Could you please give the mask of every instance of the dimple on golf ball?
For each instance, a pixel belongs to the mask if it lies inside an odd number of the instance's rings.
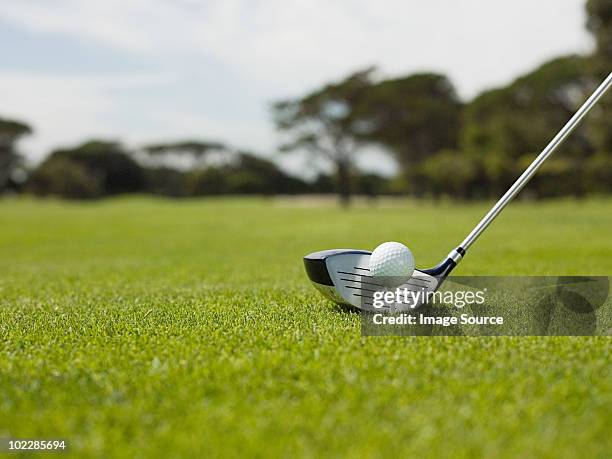
[[[396,287],[408,281],[415,269],[415,262],[411,251],[404,245],[398,242],[385,242],[377,247],[372,253],[370,259],[370,274],[379,282],[387,287]]]

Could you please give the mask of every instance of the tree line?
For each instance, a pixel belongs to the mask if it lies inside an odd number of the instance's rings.
[[[352,195],[404,194],[437,198],[445,195],[465,199],[498,197],[507,188],[610,71],[612,59],[612,2],[605,0],[589,0],[586,5],[588,16],[587,28],[594,36],[597,46],[591,55],[569,55],[552,59],[505,86],[485,91],[468,102],[461,101],[450,79],[440,73],[421,73],[395,78],[378,78],[375,68],[366,68],[300,97],[276,102],[270,110],[282,141],[280,152],[302,152],[328,164],[330,170],[309,181],[286,174],[274,162],[247,151],[238,150],[217,142],[190,140],[145,146],[131,151],[117,142],[93,140],[74,147],[54,151],[33,170],[27,170],[15,146],[19,139],[32,133],[31,126],[18,121],[0,118],[0,188],[68,198],[94,198],[121,193],[151,193],[177,197],[232,194],[292,194],[337,192],[342,203],[348,204]],[[548,161],[529,186],[529,193],[535,197],[612,192],[612,97],[606,97],[573,134],[555,156]],[[356,166],[356,157],[371,147],[381,148],[394,157],[399,167],[398,175],[388,178],[362,173]]]

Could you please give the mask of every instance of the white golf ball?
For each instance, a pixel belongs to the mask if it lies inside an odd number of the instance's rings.
[[[370,275],[376,278],[379,282],[388,287],[396,287],[408,281],[415,269],[415,262],[411,251],[404,245],[398,242],[385,242],[377,247],[372,253],[370,259]]]

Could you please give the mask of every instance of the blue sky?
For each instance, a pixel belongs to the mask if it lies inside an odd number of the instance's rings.
[[[573,52],[589,52],[593,42],[584,28],[584,0],[406,0],[354,1],[294,0],[22,0],[0,2],[0,116],[21,118],[35,126],[36,134],[19,145],[30,160],[37,161],[53,148],[72,145],[90,137],[122,139],[130,146],[188,137],[217,140],[270,155],[279,142],[270,118],[269,105],[273,100],[297,95],[371,64],[377,65],[384,77],[426,70],[448,73],[463,98],[470,98],[480,90],[505,83],[550,57]],[[367,168],[389,172],[393,165],[372,151],[360,161]],[[302,157],[282,158],[283,167],[299,173],[306,166]]]

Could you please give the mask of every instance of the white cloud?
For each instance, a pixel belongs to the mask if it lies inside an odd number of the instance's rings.
[[[298,94],[369,64],[377,64],[387,76],[424,70],[442,71],[449,74],[465,98],[484,88],[506,82],[556,54],[587,51],[592,44],[584,26],[584,0],[517,0],[511,1],[471,0],[389,0],[385,1],[267,0],[62,0],[53,1],[24,0],[0,2],[0,19],[41,36],[52,34],[79,41],[106,45],[150,63],[150,68],[193,86],[180,89],[201,95],[203,86],[215,88],[217,100],[202,94],[202,105],[176,104],[153,113],[142,113],[159,102],[151,91],[149,102],[124,103],[115,88],[154,84],[157,76],[138,75],[97,78],[68,75],[49,76],[52,71],[26,74],[0,73],[0,95],[2,115],[21,117],[35,125],[38,134],[26,145],[40,155],[44,149],[95,135],[121,136],[131,142],[173,136],[217,138],[230,144],[264,150],[276,145],[276,137],[265,105],[274,99]],[[224,116],[215,116],[214,106],[226,100],[234,100],[232,107],[226,103]],[[236,102],[236,84],[250,98],[242,104]],[[193,77],[211,69],[216,66],[205,82]],[[177,84],[164,87],[170,101],[177,88]],[[148,97],[141,91],[137,97]]]
[[[0,76],[0,99],[2,103],[2,116],[24,120],[35,128],[35,135],[25,139],[22,145],[23,149],[31,153],[28,158],[35,161],[40,160],[50,146],[67,145],[80,141],[88,137],[101,137],[114,138],[123,134],[116,124],[112,122],[112,115],[121,101],[109,96],[108,91],[117,89],[140,88],[147,85],[156,85],[167,80],[169,76],[139,75],[113,76],[109,77],[75,76],[56,76],[38,75],[10,72],[2,72]]]
[[[37,31],[61,33],[99,41],[126,51],[160,57],[173,52],[204,54],[234,67],[243,74],[267,82],[280,93],[299,90],[371,63],[379,64],[385,71],[395,73],[434,68],[448,72],[458,83],[464,94],[472,95],[477,89],[504,81],[553,55],[586,50],[590,43],[584,28],[583,0],[516,0],[512,2],[481,0],[378,1],[272,0],[261,1],[243,0],[172,1],[168,0],[65,0],[51,3],[26,1],[6,2],[0,5],[0,17]]]
[[[95,1],[61,0],[53,2],[42,2],[26,0],[18,2],[5,2],[0,5],[0,17],[37,32],[58,33],[70,35],[82,39],[96,40],[118,48],[134,52],[146,52],[151,50],[155,43],[148,37],[158,20],[152,22],[156,12],[160,17],[174,10],[165,7],[166,11],[160,11],[161,2],[134,0],[123,2],[115,0],[103,1]],[[163,37],[163,29],[158,31]]]

